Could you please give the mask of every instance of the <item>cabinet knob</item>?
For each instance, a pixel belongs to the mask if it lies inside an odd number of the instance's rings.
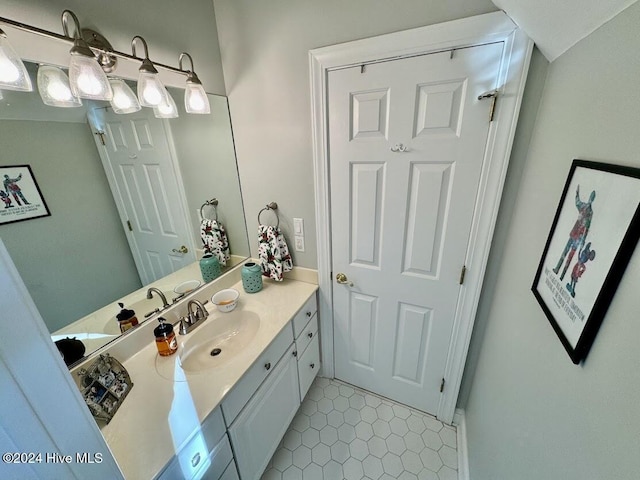
[[[310,332],[306,335],[310,338],[314,337],[313,336],[313,332]]]
[[[313,370],[315,367],[315,363],[311,363],[310,366]]]
[[[292,353],[294,357],[297,357],[298,352],[297,351],[293,351]]]
[[[271,363],[269,362],[265,364],[265,368],[266,370],[270,370],[271,366]]]
[[[312,313],[309,311],[307,311],[306,314],[307,317],[311,317]]]
[[[200,463],[201,457],[200,453],[198,452],[192,457],[191,462],[191,464],[194,468]]]

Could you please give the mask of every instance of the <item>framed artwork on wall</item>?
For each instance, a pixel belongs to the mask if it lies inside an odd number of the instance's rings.
[[[48,208],[29,165],[17,165],[13,166],[0,166],[0,224],[4,224],[22,221],[51,215]]]
[[[533,293],[573,362],[577,364],[586,358],[640,236],[640,169],[582,160],[573,160],[532,287]]]

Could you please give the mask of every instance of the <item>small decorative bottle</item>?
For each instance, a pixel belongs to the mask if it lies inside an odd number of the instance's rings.
[[[244,265],[241,271],[242,282],[245,292],[250,293],[254,293],[259,292],[263,287],[261,266],[253,262],[249,262]]]
[[[165,323],[166,321],[163,317],[159,317],[158,320],[161,324],[154,329],[155,340],[159,355],[164,356],[169,356],[173,354],[177,351],[177,340],[174,332],[173,327],[170,323]]]
[[[220,263],[217,257],[210,252],[205,249],[205,253],[199,262],[202,275],[204,281],[209,282],[214,279],[218,277],[221,273],[221,268]]]

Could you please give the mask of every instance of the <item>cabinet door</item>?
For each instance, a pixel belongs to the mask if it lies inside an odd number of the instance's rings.
[[[261,386],[253,397],[238,416],[229,429],[229,433],[235,454],[241,480],[258,480],[266,467],[295,414],[300,404],[298,377],[297,372],[296,359],[293,355],[293,345],[287,352]]]

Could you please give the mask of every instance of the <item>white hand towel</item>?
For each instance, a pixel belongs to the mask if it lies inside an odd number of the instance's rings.
[[[260,261],[263,275],[271,278],[277,281],[283,281],[283,273],[292,270],[293,266],[292,259],[284,237],[276,226],[259,225],[258,230],[259,247],[258,254]]]
[[[229,243],[224,226],[219,221],[208,219],[203,219],[201,222],[200,234],[205,250],[207,250],[217,257],[221,266],[225,266],[230,257]]]

